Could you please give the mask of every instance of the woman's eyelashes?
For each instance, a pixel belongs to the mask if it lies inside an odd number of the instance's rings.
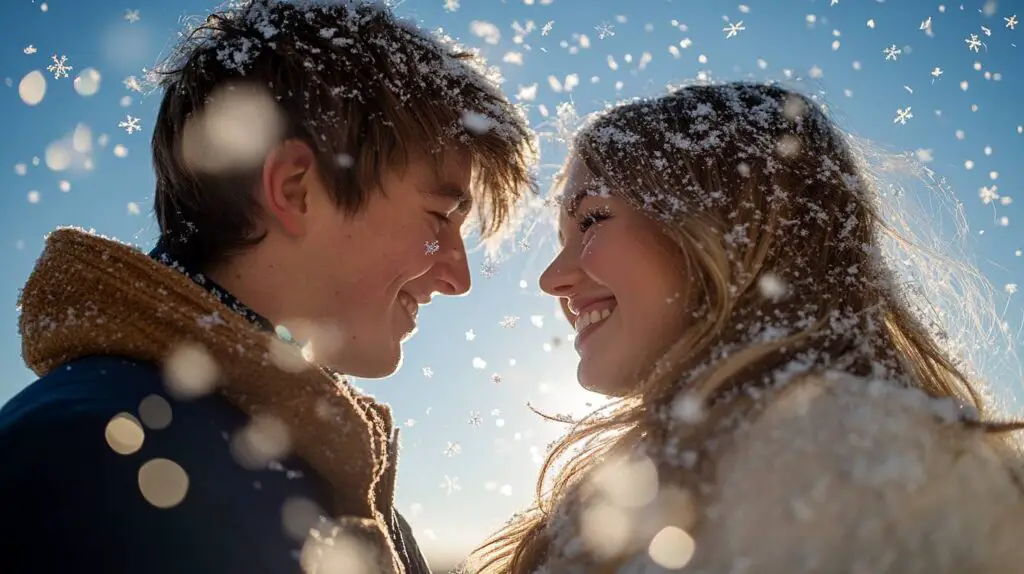
[[[583,234],[594,225],[611,218],[611,214],[607,207],[601,206],[591,208],[583,212],[579,219],[578,224],[580,233]]]

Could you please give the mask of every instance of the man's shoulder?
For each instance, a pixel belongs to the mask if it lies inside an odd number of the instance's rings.
[[[289,509],[321,508],[326,495],[321,482],[301,461],[287,460],[268,469],[249,470],[238,458],[234,444],[248,417],[217,394],[189,401],[176,401],[164,391],[160,367],[109,356],[73,362],[34,382],[0,411],[0,499],[11,520],[0,532],[25,547],[14,553],[25,558],[29,549],[42,549],[45,541],[36,541],[31,532],[54,529],[51,536],[76,541],[68,544],[58,563],[70,566],[76,561],[101,564],[109,571],[249,571],[253,572],[290,571],[302,543],[295,526],[288,524]],[[119,540],[117,551],[108,541]]]
[[[161,392],[162,378],[159,368],[155,364],[114,356],[92,356],[69,362],[31,383],[0,408],[0,434],[22,427],[60,422],[72,418],[109,413],[113,408],[115,413],[127,409],[136,410],[140,400],[151,394]]]

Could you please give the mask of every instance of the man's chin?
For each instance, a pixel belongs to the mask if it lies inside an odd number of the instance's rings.
[[[401,345],[396,343],[387,348],[379,347],[359,353],[351,353],[354,349],[342,356],[330,359],[325,363],[335,370],[346,375],[366,379],[381,379],[391,376],[400,368],[402,361]]]

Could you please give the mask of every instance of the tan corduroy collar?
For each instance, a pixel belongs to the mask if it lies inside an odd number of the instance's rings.
[[[334,487],[333,511],[338,515],[371,520],[385,534],[393,496],[393,475],[391,465],[392,419],[389,409],[330,377],[302,359],[301,349],[259,329],[184,275],[156,261],[134,247],[78,229],[61,228],[48,235],[44,250],[20,295],[20,324],[24,361],[40,377],[69,361],[92,355],[118,355],[162,365],[183,344],[201,344],[217,363],[221,377],[219,391],[248,415],[271,415],[286,424],[293,450]]]

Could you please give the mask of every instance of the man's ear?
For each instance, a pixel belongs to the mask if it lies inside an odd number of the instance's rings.
[[[262,200],[271,218],[271,226],[276,222],[288,233],[297,236],[305,234],[310,195],[314,190],[310,188],[318,181],[316,155],[307,143],[297,140],[286,140],[267,154],[263,166],[261,180]]]

